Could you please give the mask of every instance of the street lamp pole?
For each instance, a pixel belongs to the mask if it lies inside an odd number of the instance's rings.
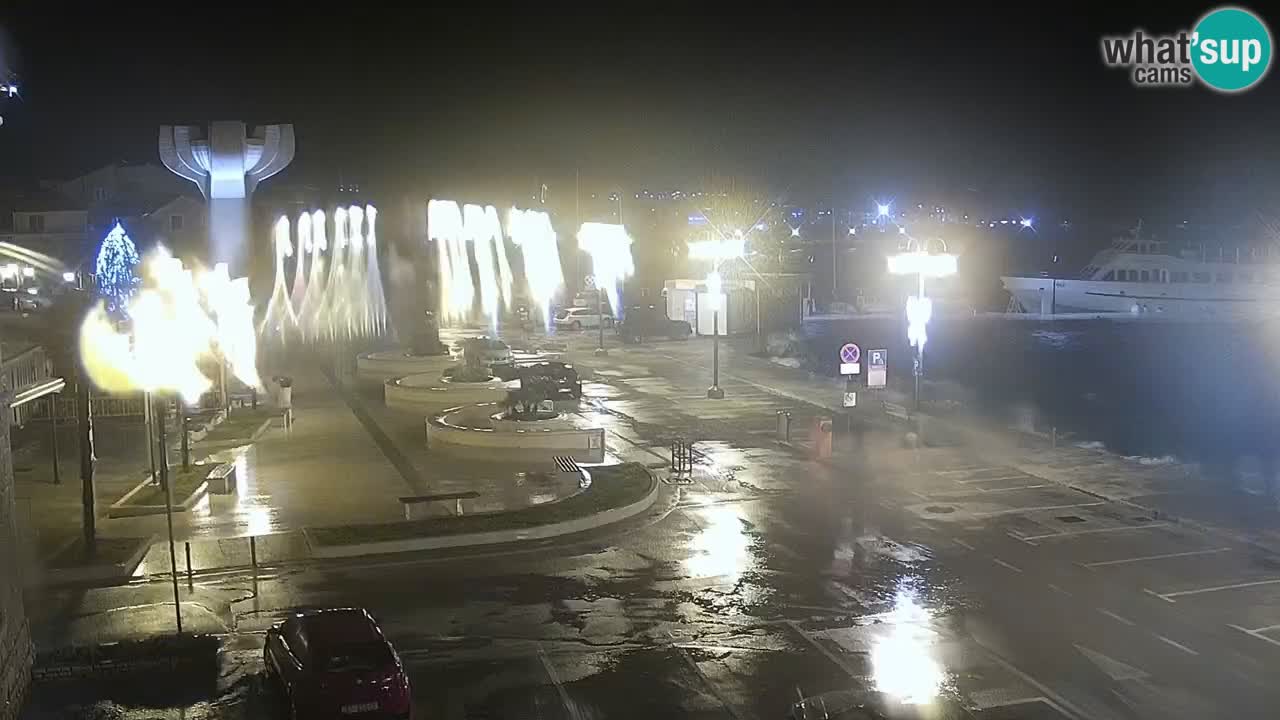
[[[594,353],[597,356],[605,356],[608,352],[604,345],[604,295],[602,287],[597,286],[598,306],[597,320],[598,328],[598,346]]]
[[[160,450],[159,457],[159,468],[162,486],[165,492],[165,503],[169,550],[171,562],[171,574],[177,633],[182,634],[182,622],[176,563],[176,555],[173,526],[173,517],[172,506],[173,502],[172,485],[170,481],[165,426],[165,417],[167,413],[167,400],[164,400],[159,413],[152,412],[157,424],[157,432]]]
[[[723,399],[725,395],[724,391],[719,384],[719,319],[721,300],[721,279],[718,271],[719,265],[719,258],[714,265],[715,269],[708,277],[707,285],[713,305],[713,383],[707,392],[707,398],[712,399]]]

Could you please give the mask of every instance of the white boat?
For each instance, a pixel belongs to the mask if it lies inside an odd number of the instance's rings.
[[[1116,313],[1164,315],[1179,318],[1210,318],[1243,319],[1280,314],[1280,258],[1268,248],[1239,249],[1230,255],[1206,259],[1203,249],[1171,255],[1167,243],[1142,238],[1136,230],[1132,236],[1115,240],[1112,246],[1096,254],[1077,279],[1005,276],[1001,281],[1020,312],[1044,314],[1084,313]]]

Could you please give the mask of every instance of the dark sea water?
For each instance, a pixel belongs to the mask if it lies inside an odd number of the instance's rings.
[[[960,391],[937,390],[937,394],[958,394],[966,406],[1009,422],[1070,430],[1077,440],[1102,442],[1109,451],[1151,457],[1173,456],[1184,461],[1230,464],[1243,457],[1274,457],[1280,449],[1280,322],[1213,323],[1129,320],[1012,320],[996,316],[939,316],[930,324],[925,363],[926,375]],[[865,350],[877,347],[890,349],[890,377],[906,387],[911,375],[911,349],[906,346],[904,321],[898,317],[872,316],[847,319],[807,321],[805,328],[807,361],[815,372],[834,375],[839,344],[852,339]]]

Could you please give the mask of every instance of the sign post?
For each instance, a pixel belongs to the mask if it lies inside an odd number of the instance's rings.
[[[869,351],[867,382],[868,388],[884,388],[887,384],[887,349],[876,349]]]
[[[860,374],[861,369],[859,362],[861,352],[859,346],[851,342],[847,342],[840,347],[839,354],[839,364],[840,374],[845,376]]]

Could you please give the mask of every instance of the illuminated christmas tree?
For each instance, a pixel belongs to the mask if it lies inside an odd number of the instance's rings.
[[[139,280],[136,274],[139,258],[134,244],[118,221],[103,240],[97,258],[95,267],[97,278],[98,293],[106,302],[108,312],[115,317],[122,317],[126,315],[128,302],[136,292]]]

